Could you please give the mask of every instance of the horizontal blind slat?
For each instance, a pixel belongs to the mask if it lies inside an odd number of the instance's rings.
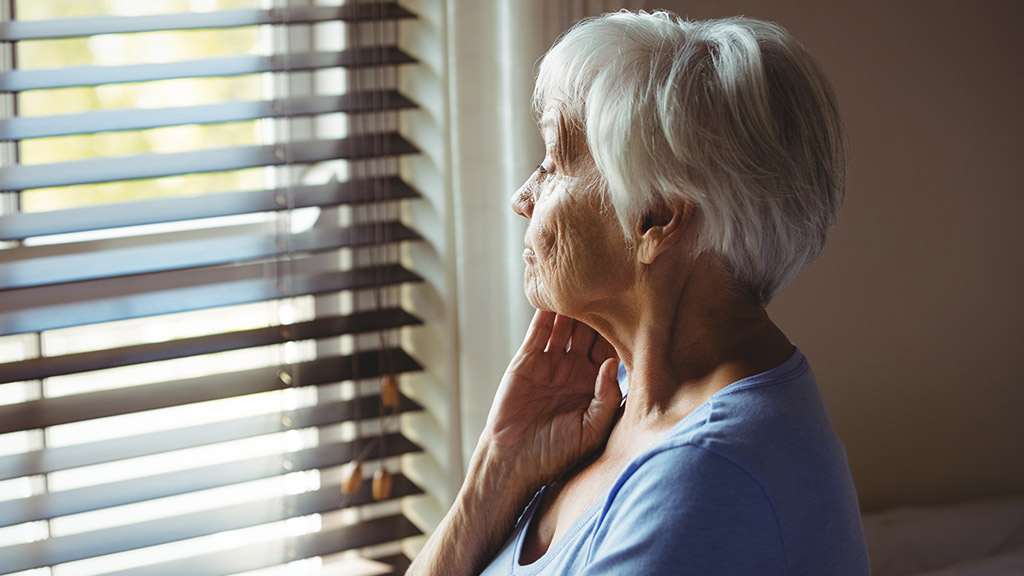
[[[99,510],[223,487],[278,476],[284,473],[279,460],[266,457],[259,457],[231,462],[216,464],[62,491],[55,491],[16,500],[0,501],[0,518],[9,518],[36,516],[51,518]],[[292,466],[289,472],[328,468],[346,464],[358,456],[372,439],[361,439],[349,442],[324,443],[320,446],[288,453]],[[418,445],[398,433],[384,434],[379,445],[384,449],[372,456],[381,458],[422,451]]]
[[[141,130],[195,124],[213,124],[248,121],[267,118],[296,117],[335,113],[352,114],[415,108],[416,104],[393,89],[337,95],[287,99],[276,101],[235,101],[204,105],[168,108],[103,110],[77,114],[33,117],[16,117],[0,120],[0,140],[8,141],[120,131]]]
[[[25,402],[0,407],[0,433],[37,429],[56,425],[259,393],[289,388],[281,379],[278,367],[268,367],[101,391]],[[381,376],[381,367],[386,364],[388,372],[396,374],[420,370],[421,366],[400,348],[387,348],[382,350],[360,352],[353,355],[329,357],[291,365],[289,369],[293,380],[305,386],[318,386],[358,378],[368,378]]]
[[[270,300],[298,295],[314,294],[320,292],[302,292],[303,288],[324,285],[325,289],[335,288],[334,279],[344,283],[346,277],[350,284],[340,284],[334,291],[361,289],[376,286],[373,282],[380,275],[391,284],[419,281],[419,277],[398,265],[357,268],[341,272],[336,271],[320,272],[324,265],[320,256],[298,256],[289,260],[289,278],[282,277],[275,262],[256,262],[183,271],[160,272],[117,279],[101,279],[75,283],[75,290],[68,290],[60,285],[3,291],[0,301],[0,335],[7,335],[6,329],[13,320],[21,317],[22,313],[43,309],[53,314],[71,312],[70,306],[83,303],[98,308],[105,306],[108,300],[128,299],[134,296],[159,298],[168,293],[179,294],[190,289],[215,291],[266,288],[266,282],[274,282],[269,295],[261,300]],[[253,300],[221,297],[210,301],[196,302],[186,307],[174,306],[165,311],[141,311],[137,303],[131,317],[135,318],[179,311],[195,310],[249,302]],[[80,325],[76,323],[50,321],[47,329]],[[84,323],[92,324],[109,321],[103,313]],[[278,290],[277,279],[292,281],[286,290]],[[199,293],[191,292],[190,297],[197,297]]]
[[[199,151],[117,157],[107,157],[47,164],[9,166],[0,168],[0,191],[16,191],[29,189],[177,176],[198,173],[220,172],[289,164],[313,163],[330,160],[355,160],[419,153],[416,147],[396,133],[381,134],[365,134],[334,140],[296,142],[285,145],[261,145],[220,148]]]
[[[413,63],[417,60],[394,46],[358,48],[335,52],[319,52],[278,55],[236,55],[185,61],[114,66],[80,66],[50,69],[27,70],[19,69],[0,73],[0,92],[23,92],[33,90],[98,86],[108,84],[147,82],[176,79],[236,76],[275,72],[280,73],[335,68],[357,68],[373,66],[391,66]]]
[[[0,549],[0,565],[10,571],[27,570],[206,536],[225,531],[236,530],[284,520],[288,518],[337,510],[342,502],[341,486],[333,483],[319,490],[290,497],[223,507],[173,517],[72,535]],[[401,474],[393,476],[392,492],[388,500],[421,493],[421,489]],[[373,502],[370,483],[366,481],[352,498],[349,505],[360,505]]]
[[[27,239],[33,237],[123,227],[182,221],[311,207],[326,207],[347,204],[358,204],[418,198],[420,194],[397,176],[343,181],[332,180],[324,184],[282,189],[230,192],[188,197],[167,198],[107,204],[44,212],[27,213],[19,212],[0,216],[0,241]]]
[[[353,334],[422,324],[422,320],[398,308],[386,308],[354,313],[343,316],[325,317],[299,323],[223,333],[65,355],[35,358],[16,362],[0,363],[0,383],[33,380],[63,375],[153,362],[282,343],[289,341],[325,338],[345,334]]]
[[[383,2],[375,5],[356,3],[338,7],[318,6],[295,7],[269,10],[247,9],[137,16],[115,16],[72,18],[32,21],[11,21],[0,23],[0,41],[10,42],[17,41],[79,37],[106,34],[118,34],[160,31],[232,28],[261,25],[284,24],[311,24],[320,22],[341,21],[352,22],[402,19],[416,17],[413,13],[392,2]]]
[[[229,420],[70,446],[57,447],[0,457],[0,480],[55,472],[68,469],[163,453],[280,432],[283,428],[280,414],[265,414]],[[367,395],[357,399],[326,403],[311,407],[289,410],[285,414],[291,422],[291,429],[324,426],[353,419],[357,414],[362,418],[375,418],[382,414],[379,395]],[[396,409],[397,413],[416,412],[423,408],[402,394]],[[45,519],[37,516],[0,516],[0,526]]]
[[[384,245],[422,239],[417,233],[397,222],[384,222],[379,224],[311,231],[287,236],[287,244],[275,236],[264,234],[249,234],[172,242],[24,259],[19,261],[17,247],[4,253],[6,261],[0,263],[0,290],[6,290],[173,270],[187,269],[282,256],[372,245]]]
[[[422,277],[397,265],[317,274],[300,274],[290,278],[286,293],[282,291],[278,281],[266,264],[254,264],[158,273],[122,278],[87,281],[74,284],[74,290],[68,290],[66,284],[5,291],[0,299],[0,336],[36,332],[61,328],[256,302],[303,295],[313,295],[423,281]]]

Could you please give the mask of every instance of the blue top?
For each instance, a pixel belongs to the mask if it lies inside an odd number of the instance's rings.
[[[533,564],[519,566],[519,556],[525,534],[543,494],[541,490],[519,520],[508,542],[481,576],[689,574],[698,575],[797,575],[868,576],[870,571],[857,500],[843,446],[836,436],[807,360],[797,349],[789,360],[770,371],[735,382],[711,396],[705,403],[675,425],[658,445],[632,460],[603,497]]]

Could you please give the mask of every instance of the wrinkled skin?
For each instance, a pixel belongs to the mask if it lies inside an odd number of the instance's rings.
[[[612,210],[603,204],[598,184],[597,170],[580,134],[575,134],[553,107],[542,117],[541,126],[547,152],[543,162],[512,198],[513,211],[530,220],[525,237],[524,259],[526,263],[524,286],[527,297],[536,308],[579,318],[597,303],[620,293],[631,272],[630,249]]]
[[[611,345],[588,325],[548,311],[537,311],[524,342],[507,369],[495,398],[482,441],[489,442],[496,453],[517,463],[512,466],[525,481],[524,490],[529,492],[550,481],[595,450],[604,442],[621,399],[616,378],[618,362]]]

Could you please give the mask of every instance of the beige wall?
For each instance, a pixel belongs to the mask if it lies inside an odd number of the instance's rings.
[[[850,146],[850,169],[844,214],[824,255],[772,306],[773,316],[812,361],[839,433],[844,439],[864,510],[1024,492],[1024,305],[1024,218],[1024,37],[1018,30],[1024,18],[1024,2],[883,2],[743,1],[671,0],[647,3],[648,8],[662,7],[694,19],[740,14],[773,20],[788,28],[814,54],[834,83],[843,112]]]

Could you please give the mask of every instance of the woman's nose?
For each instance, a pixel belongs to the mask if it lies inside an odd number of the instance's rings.
[[[511,207],[515,213],[528,219],[532,218],[532,213],[534,205],[533,194],[531,183],[529,181],[513,194],[511,202]]]

